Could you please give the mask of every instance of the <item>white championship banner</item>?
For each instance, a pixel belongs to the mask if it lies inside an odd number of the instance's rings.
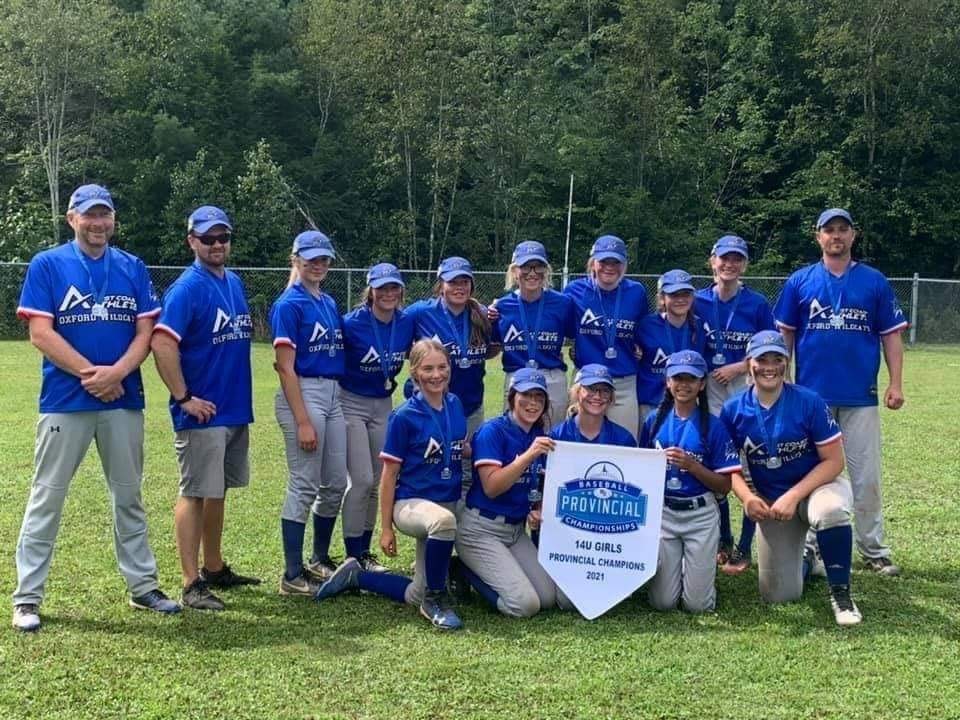
[[[557,441],[555,450],[547,455],[538,559],[541,565],[585,618],[594,619],[624,600],[653,576],[657,569],[666,464],[665,451]]]

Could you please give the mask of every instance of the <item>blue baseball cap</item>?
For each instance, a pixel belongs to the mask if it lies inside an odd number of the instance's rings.
[[[393,283],[405,288],[405,284],[399,270],[395,265],[388,263],[380,263],[370,268],[366,276],[367,284],[372,288],[379,288],[385,285]]]
[[[716,241],[712,249],[712,254],[718,257],[728,253],[737,253],[741,255],[745,258],[749,258],[747,243],[743,238],[733,235],[724,235]]]
[[[691,375],[697,378],[702,378],[706,376],[707,372],[707,366],[705,360],[698,352],[690,350],[685,350],[671,354],[667,359],[665,367],[666,378],[673,377],[677,375],[684,374]]]
[[[336,256],[331,240],[322,232],[315,230],[308,230],[297,235],[293,244],[292,253],[306,260],[311,260],[321,257],[335,258]]]
[[[774,330],[764,330],[753,335],[748,342],[746,349],[746,357],[755,359],[766,353],[771,352],[783,355],[789,358],[789,352],[787,348],[785,340],[779,332]]]
[[[112,212],[115,208],[111,196],[108,190],[100,185],[92,184],[87,184],[79,187],[74,190],[69,199],[68,210],[72,210],[82,214],[97,206],[103,206],[109,208]]]
[[[540,390],[547,394],[547,382],[544,373],[538,369],[523,367],[513,373],[510,382],[510,388],[520,392],[527,392],[533,390]]]
[[[614,259],[622,263],[626,263],[627,259],[627,250],[624,241],[618,237],[613,235],[604,235],[597,238],[592,247],[591,252],[591,259],[600,261],[607,259]]]
[[[590,386],[602,383],[614,387],[613,379],[608,368],[602,364],[594,363],[585,365],[579,369],[575,376],[574,382],[583,386]]]
[[[658,279],[658,291],[662,292],[666,294],[671,294],[685,290],[690,291],[696,290],[692,284],[692,275],[681,269],[675,269],[666,272]]]
[[[841,218],[847,221],[850,225],[854,225],[853,219],[847,210],[840,208],[832,208],[826,210],[821,213],[817,221],[816,228],[818,230],[835,218]]]
[[[533,261],[537,261],[544,264],[548,264],[547,254],[544,246],[540,242],[534,241],[525,241],[518,244],[513,252],[512,263],[518,266],[522,266],[527,263]]]
[[[201,236],[217,225],[221,225],[232,231],[232,225],[226,212],[219,207],[206,205],[197,208],[191,214],[188,219],[188,233]]]
[[[458,277],[465,276],[473,280],[473,274],[472,267],[469,261],[462,257],[454,256],[442,260],[439,266],[437,274],[439,278],[446,282],[448,282]]]

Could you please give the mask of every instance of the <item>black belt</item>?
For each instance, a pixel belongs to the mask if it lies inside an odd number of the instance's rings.
[[[702,495],[695,498],[683,498],[667,496],[664,497],[664,505],[668,508],[675,511],[689,511],[699,509],[705,507],[707,503],[705,497]]]
[[[518,517],[510,517],[487,510],[468,506],[468,508],[476,511],[480,517],[492,520],[501,520],[507,524],[516,525],[526,522],[526,516]]]

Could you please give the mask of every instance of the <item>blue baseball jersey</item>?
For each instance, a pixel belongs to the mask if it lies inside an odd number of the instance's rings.
[[[487,497],[479,477],[478,468],[485,466],[502,467],[508,465],[528,449],[536,438],[545,434],[539,424],[533,426],[529,432],[523,430],[514,420],[508,411],[500,416],[487,421],[476,431],[471,442],[473,457],[473,481],[466,497],[466,507],[481,509],[517,521],[525,519],[532,506],[531,494],[538,491],[540,471],[545,467],[545,456],[542,455],[525,469],[520,479],[505,492],[494,498]]]
[[[170,399],[170,410],[175,431],[220,426],[238,426],[253,422],[251,355],[252,323],[242,280],[228,269],[222,278],[215,275],[197,261],[185,270],[166,292],[156,330],[169,334],[178,341],[182,371],[188,390],[195,396],[216,404],[216,415],[207,423],[200,423]]]
[[[610,445],[628,447],[637,447],[637,443],[633,435],[623,427],[605,417],[601,429],[597,437],[591,440],[582,435],[577,420],[577,416],[572,416],[563,422],[558,424],[550,431],[549,435],[553,440],[593,444]]]
[[[820,462],[817,446],[837,441],[841,438],[841,429],[826,404],[814,391],[798,385],[784,384],[782,394],[770,409],[765,409],[757,402],[754,390],[748,390],[728,400],[724,405],[720,417],[737,447],[745,453],[754,486],[761,495],[770,500],[774,500],[799,482]],[[779,457],[780,467],[768,468],[767,463],[769,457]],[[775,451],[771,452],[769,445],[776,445]]]
[[[350,392],[366,397],[379,398],[390,397],[395,386],[394,379],[399,372],[412,345],[415,326],[413,318],[400,309],[396,310],[392,323],[383,323],[377,319],[369,306],[363,306],[352,311],[343,317],[343,340],[347,365],[339,385]],[[384,384],[389,381],[389,388]]]
[[[620,281],[618,288],[611,291],[601,290],[591,278],[580,278],[569,283],[563,292],[573,299],[576,311],[575,360],[578,367],[593,363],[605,364],[613,377],[623,377],[637,374],[638,364],[634,351],[636,329],[641,320],[648,315],[648,302],[646,290],[642,284],[625,278]],[[617,354],[614,358],[605,357],[610,341]]]
[[[140,259],[112,246],[97,260],[82,255],[75,241],[38,253],[29,263],[16,315],[26,320],[33,316],[49,317],[57,333],[93,365],[112,365],[124,355],[135,337],[137,319],[156,317],[161,312],[146,267]],[[124,395],[109,403],[102,402],[84,389],[79,378],[57,367],[45,356],[42,362],[42,381],[39,402],[40,413],[59,413],[144,408],[144,390],[139,368],[122,380]],[[94,316],[94,305],[102,305],[108,317]]]
[[[775,306],[774,315],[778,324],[795,332],[795,352],[798,383],[814,390],[831,406],[857,407],[878,405],[877,379],[880,363],[880,336],[904,329],[908,325],[889,283],[882,273],[862,263],[852,263],[842,278],[838,278],[829,273],[821,262],[795,271],[788,279]],[[831,322],[834,317],[842,318],[841,327],[834,327]]]
[[[415,339],[432,338],[442,343],[450,355],[451,370],[450,391],[460,399],[465,412],[468,416],[483,406],[485,363],[488,346],[487,337],[482,344],[468,346],[467,357],[470,363],[469,368],[460,368],[458,362],[461,357],[464,333],[469,333],[470,315],[469,307],[458,315],[447,316],[439,297],[416,302],[407,308],[406,312],[415,320]]]
[[[772,311],[764,295],[742,285],[736,295],[727,301],[719,301],[714,286],[697,291],[695,295],[695,314],[702,319],[706,338],[706,351],[704,357],[711,371],[725,364],[740,362],[744,359],[747,342],[756,333],[763,330],[776,329]],[[723,364],[713,363],[713,357],[721,352],[725,359]]]
[[[380,459],[400,463],[395,495],[396,500],[417,498],[440,502],[454,502],[460,498],[462,479],[462,454],[466,433],[466,417],[460,400],[453,393],[447,393],[444,400],[445,411],[432,408],[419,392],[393,411],[388,421],[384,447],[380,454]],[[449,477],[444,478],[444,467],[450,470]]]
[[[724,424],[717,418],[710,415],[706,442],[701,436],[699,412],[695,411],[687,418],[681,418],[671,409],[654,436],[653,429],[656,413],[651,413],[642,425],[639,443],[639,447],[665,449],[671,447],[681,448],[703,465],[714,472],[725,474],[742,471],[739,454]],[[668,463],[666,470],[665,485],[665,495],[677,497],[695,497],[711,491],[687,470],[671,467]]]
[[[296,350],[294,367],[297,376],[314,378],[322,377],[339,379],[344,373],[344,342],[341,318],[334,299],[326,293],[321,293],[319,297],[315,297],[299,283],[294,283],[279,296],[270,310],[269,317],[273,338],[273,346],[286,345]]]
[[[499,320],[493,324],[492,335],[493,342],[500,343],[503,348],[502,358],[504,371],[510,373],[528,365],[530,351],[528,341],[531,332],[537,331],[534,358],[540,369],[566,369],[561,353],[564,338],[573,338],[576,333],[576,309],[571,297],[553,290],[545,290],[538,301],[529,303],[521,299],[519,292],[510,292],[496,301],[496,308],[500,314]]]
[[[638,325],[635,340],[642,353],[638,366],[636,389],[638,404],[658,405],[663,398],[665,387],[665,373],[667,356],[686,349],[693,350],[704,356],[706,348],[706,332],[700,319],[695,316],[693,326],[685,322],[681,327],[677,328],[670,324],[661,313],[646,316]]]

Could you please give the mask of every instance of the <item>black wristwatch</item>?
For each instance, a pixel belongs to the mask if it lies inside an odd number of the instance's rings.
[[[183,397],[179,399],[174,398],[174,402],[178,405],[182,405],[187,402],[193,398],[193,396],[189,389],[187,389]]]

